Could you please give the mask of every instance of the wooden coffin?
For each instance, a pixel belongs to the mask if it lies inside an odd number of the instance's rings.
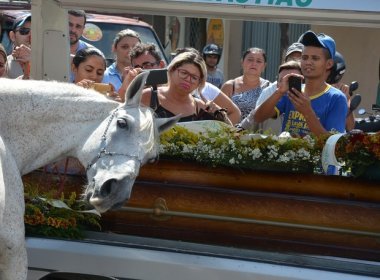
[[[243,170],[222,167],[214,168],[192,163],[160,160],[157,164],[148,164],[141,169],[130,199],[121,209],[108,212],[102,216],[103,230],[117,233],[229,246],[252,249],[293,252],[305,254],[317,254],[373,260],[380,260],[380,187],[378,183],[350,178],[280,172]],[[65,180],[65,190],[79,188],[83,183],[83,178],[77,176],[77,179],[69,178]]]

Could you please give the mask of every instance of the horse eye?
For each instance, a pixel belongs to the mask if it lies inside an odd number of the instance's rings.
[[[118,119],[117,122],[118,127],[124,129],[128,127],[128,123],[126,119],[122,118],[120,119]]]

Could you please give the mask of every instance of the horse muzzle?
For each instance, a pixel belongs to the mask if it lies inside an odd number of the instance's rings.
[[[129,199],[136,176],[128,176],[120,180],[113,178],[107,179],[101,184],[97,184],[96,181],[88,186],[86,191],[85,196],[87,200],[98,212],[103,213],[107,211],[107,210],[120,208],[124,203],[125,201]]]

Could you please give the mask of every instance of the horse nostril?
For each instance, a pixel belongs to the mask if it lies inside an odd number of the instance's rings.
[[[111,193],[112,189],[112,184],[116,182],[116,180],[115,179],[111,179],[107,181],[102,185],[100,192],[101,197],[106,197]]]

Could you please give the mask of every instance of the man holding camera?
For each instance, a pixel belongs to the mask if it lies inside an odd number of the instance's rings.
[[[284,119],[282,126],[282,131],[286,131],[295,136],[303,136],[311,133],[317,136],[333,131],[345,132],[345,120],[347,112],[347,101],[345,95],[339,90],[331,86],[325,82],[326,71],[333,66],[335,53],[335,41],[330,37],[324,34],[316,34],[311,31],[307,31],[301,37],[299,41],[304,47],[301,58],[301,67],[303,75],[289,74],[284,77],[279,81],[277,91],[255,110],[254,119],[257,122],[261,122],[271,117],[277,117],[283,113]],[[296,89],[293,85],[289,86],[289,81],[295,78],[289,78],[294,77],[298,78],[298,86],[303,79],[305,84],[302,90],[300,88]]]
[[[12,53],[7,57],[6,74],[7,76],[12,79],[20,78],[25,79],[29,79],[30,71],[31,49],[31,13],[27,13],[16,19],[13,24],[12,29],[9,33],[9,37],[12,42],[14,46]]]

